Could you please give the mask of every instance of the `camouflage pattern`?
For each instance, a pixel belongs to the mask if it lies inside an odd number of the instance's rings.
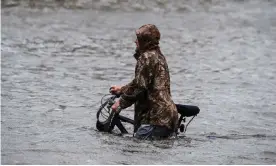
[[[165,58],[162,54],[159,48],[158,43],[160,38],[160,34],[157,28],[154,25],[148,24],[143,26],[136,31],[138,42],[139,40],[139,47],[134,55],[137,61],[135,72],[135,78],[128,84],[122,87],[121,91],[122,93],[120,100],[120,107],[124,109],[125,108],[135,104],[135,113],[134,118],[135,124],[134,131],[136,131],[141,124],[147,124],[165,126],[172,130],[176,129],[178,121],[178,113],[175,105],[171,98],[170,83],[170,78],[168,66]]]
[[[140,47],[139,49],[140,51],[144,51],[149,50],[155,48],[159,48],[158,46],[160,38],[160,33],[156,26],[151,24],[147,24],[142,26],[137,30],[136,31],[136,35],[139,42]]]

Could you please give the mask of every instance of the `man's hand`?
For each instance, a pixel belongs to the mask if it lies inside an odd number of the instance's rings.
[[[113,104],[111,108],[112,108],[113,111],[117,112],[119,110],[117,110],[120,105],[120,101],[118,100],[117,102]]]
[[[111,94],[120,94],[121,92],[121,87],[119,86],[113,85],[115,86],[111,86],[110,91]]]

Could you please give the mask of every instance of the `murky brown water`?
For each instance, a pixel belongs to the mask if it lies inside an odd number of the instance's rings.
[[[276,158],[276,40],[276,5],[274,1],[229,1],[211,6],[206,10],[163,12],[136,12],[59,9],[33,9],[20,7],[12,8],[2,8],[1,69],[2,74],[1,137],[1,152],[2,164],[276,164]],[[122,137],[97,132],[95,125],[95,114],[102,96],[108,93],[108,88],[114,84],[126,84],[133,76],[135,60],[132,56],[135,45],[132,40],[133,30],[146,23],[155,23],[162,33],[161,47],[167,58],[171,72],[171,79],[173,99],[177,103],[200,106],[201,112],[190,125],[186,134],[175,141],[159,141],[153,142],[133,140],[130,135]],[[134,114],[127,109],[123,114],[130,117]],[[128,131],[132,131],[132,126],[127,126]]]

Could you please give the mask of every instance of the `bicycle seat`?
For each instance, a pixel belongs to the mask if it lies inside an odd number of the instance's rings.
[[[176,104],[177,109],[179,114],[180,114],[184,117],[189,117],[197,115],[200,111],[199,107],[195,106],[189,105]]]

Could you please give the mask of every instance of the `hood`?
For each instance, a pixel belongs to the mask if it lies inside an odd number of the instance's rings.
[[[151,24],[146,24],[140,27],[140,28],[136,30],[136,34],[139,44],[139,49],[136,49],[136,54],[135,52],[134,56],[136,59],[140,56],[138,55],[148,50],[157,49],[159,49],[159,47],[160,33],[158,29],[155,25]]]

